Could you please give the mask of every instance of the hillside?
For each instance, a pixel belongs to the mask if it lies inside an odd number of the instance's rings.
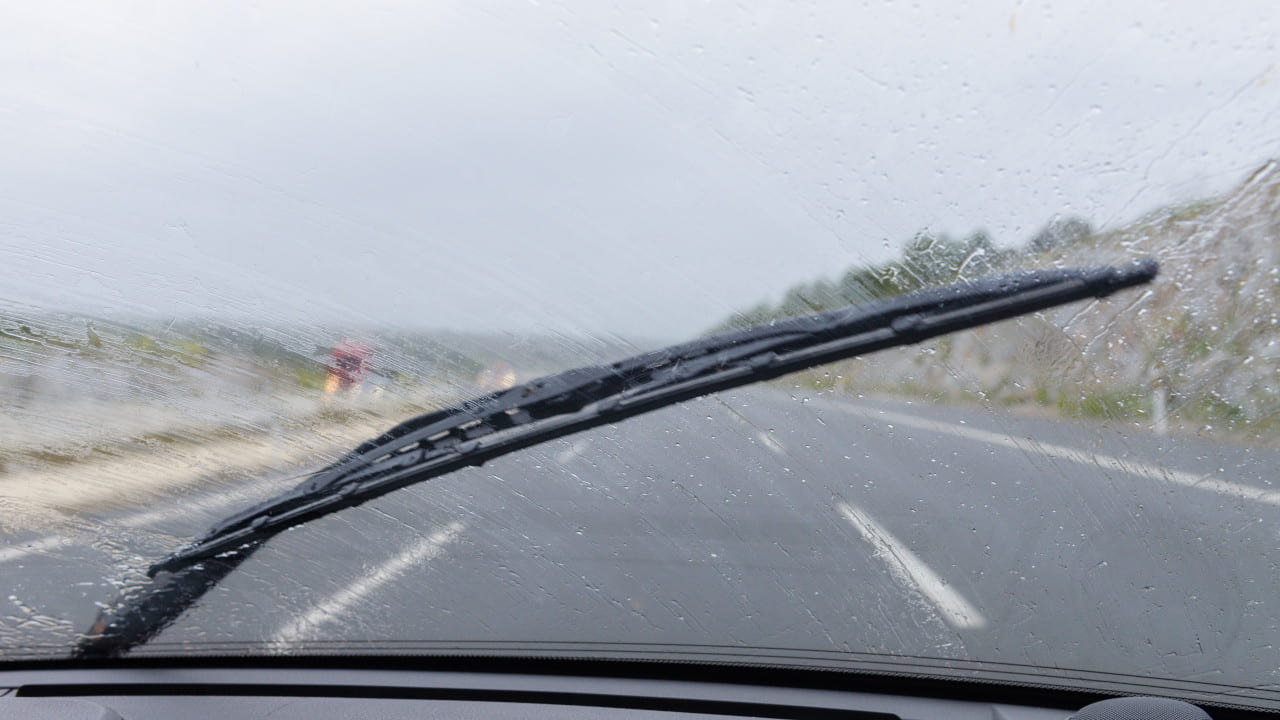
[[[1280,439],[1280,394],[1274,390],[1280,371],[1280,163],[1271,160],[1222,198],[1159,210],[1126,227],[1103,232],[1080,232],[1060,242],[1042,233],[1021,250],[995,250],[986,239],[941,243],[951,257],[922,257],[921,247],[940,247],[935,239],[918,239],[905,249],[902,262],[846,274],[877,278],[873,284],[812,283],[794,288],[778,306],[751,309],[734,322],[796,313],[906,290],[1003,269],[1097,265],[1153,255],[1161,262],[1161,277],[1148,288],[1082,306],[1078,304],[932,341],[923,346],[896,350],[849,361],[800,376],[803,382],[841,392],[887,392],[1049,409],[1055,412],[1130,421],[1161,431],[1168,429],[1272,443]],[[967,248],[975,253],[956,262],[955,251]],[[971,272],[975,256],[983,259],[982,273]]]

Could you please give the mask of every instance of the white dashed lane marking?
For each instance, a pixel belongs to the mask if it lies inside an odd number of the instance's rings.
[[[291,644],[304,640],[320,626],[339,619],[347,614],[348,610],[412,567],[439,555],[445,546],[456,539],[465,526],[460,522],[454,522],[448,526],[411,544],[408,548],[386,561],[371,573],[361,578],[317,604],[314,608],[281,628],[273,635],[273,643],[282,649],[286,649]]]
[[[589,442],[583,438],[575,441],[567,448],[558,453],[555,457],[555,461],[561,465],[565,465],[580,456],[589,446]]]
[[[890,573],[903,585],[917,591],[937,608],[946,622],[956,629],[978,629],[986,626],[987,622],[981,613],[957,591],[945,582],[922,560],[886,529],[864,512],[847,503],[842,502],[836,507],[844,517],[875,550],[875,555],[888,565]]]
[[[785,454],[785,447],[769,433],[765,431],[759,431],[756,435],[757,440],[765,447],[772,452],[776,454]]]

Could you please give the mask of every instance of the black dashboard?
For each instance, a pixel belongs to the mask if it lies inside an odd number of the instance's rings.
[[[856,690],[777,684],[612,676],[601,673],[578,675],[547,672],[503,672],[293,667],[158,667],[36,668],[0,671],[0,720],[31,717],[64,720],[263,718],[333,720],[352,718],[456,718],[470,720],[550,719],[661,720],[665,718],[741,718],[881,720],[905,719],[1044,720],[1067,718],[1082,706],[1065,707],[1062,694],[1039,696],[1052,704],[1033,705],[1034,692],[1009,690],[1008,701],[942,696],[937,692],[905,693],[900,681],[885,680],[885,692],[869,691],[864,677]],[[1082,718],[1208,718],[1196,706],[1156,699],[1154,707],[1132,701],[1117,714],[1078,714]],[[983,694],[1003,692],[989,687]]]

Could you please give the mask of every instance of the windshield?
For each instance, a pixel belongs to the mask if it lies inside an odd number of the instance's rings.
[[[0,662],[66,657],[117,598],[147,584],[148,570],[241,512],[293,490],[399,423],[576,367],[598,365],[752,326],[1010,273],[1160,262],[1153,283],[807,369],[564,434],[283,530],[211,585],[195,604],[133,655],[458,653],[714,661],[876,671],[1155,693],[1277,707],[1280,486],[1279,394],[1280,184],[1276,41],[1280,12],[1270,1],[1218,7],[990,2],[940,10],[893,2],[635,7],[587,2],[504,6],[469,3],[340,8],[226,3],[91,10],[57,3],[12,9],[0,32],[0,424]]]

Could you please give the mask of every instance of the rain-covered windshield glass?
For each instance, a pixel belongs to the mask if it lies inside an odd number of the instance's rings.
[[[225,2],[106,6],[38,2],[7,8],[0,45],[0,661],[65,657],[117,596],[147,582],[146,570],[223,519],[285,491],[395,423],[568,368],[603,363],[708,334],[1002,273],[1159,260],[1154,284],[712,395],[555,440],[393,493],[280,533],[134,654],[463,652],[725,660],[1133,689],[1278,705],[1280,438],[1280,93],[1280,7],[1266,0],[1228,4],[982,2],[950,6],[878,1],[810,4],[395,3],[372,6]]]

